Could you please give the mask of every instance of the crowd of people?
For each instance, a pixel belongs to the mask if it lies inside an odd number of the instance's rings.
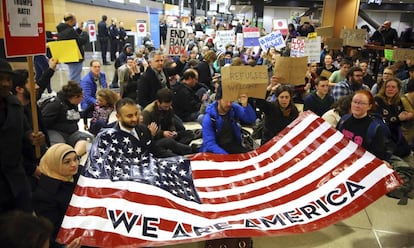
[[[132,52],[133,45],[124,42],[114,50],[114,39],[118,42],[127,38],[116,27],[116,19],[110,26],[106,25],[107,18],[104,14],[98,26],[98,34],[102,55],[101,60],[90,60],[90,70],[82,79],[79,70],[83,64],[83,60],[69,64],[69,80],[55,96],[37,103],[39,132],[33,133],[28,74],[26,70],[14,70],[6,60],[0,60],[0,154],[1,169],[0,178],[0,214],[17,210],[45,217],[52,223],[53,228],[42,219],[37,220],[51,236],[50,243],[54,248],[59,246],[55,239],[71,196],[82,168],[79,164],[79,157],[87,154],[87,143],[92,140],[99,142],[110,132],[116,132],[132,140],[138,151],[151,153],[156,157],[171,157],[203,152],[222,154],[246,153],[253,149],[245,145],[242,138],[243,126],[249,126],[256,130],[262,145],[272,139],[296,118],[302,110],[313,112],[327,121],[351,140],[360,145],[394,168],[413,166],[411,158],[414,145],[414,59],[394,63],[388,62],[379,75],[373,75],[368,61],[361,57],[347,57],[345,51],[322,50],[321,63],[310,63],[302,85],[293,85],[273,75],[275,63],[280,56],[286,56],[286,51],[278,51],[274,48],[265,51],[227,45],[223,51],[214,46],[215,34],[196,38],[192,33],[187,51],[176,58],[166,56],[161,45],[159,50],[150,49],[144,44]],[[227,101],[223,96],[220,72],[224,66],[251,66],[264,65],[268,67],[269,81],[265,99],[252,98],[247,94],[240,95],[236,101]],[[64,22],[58,25],[58,39],[75,39],[83,55],[84,34],[73,29],[76,23],[76,15],[68,12],[64,17]],[[50,57],[49,68],[37,76],[35,95],[38,101],[48,85],[58,62]],[[106,55],[109,43],[111,48],[110,60],[116,63],[114,80],[110,83],[100,66],[110,64]],[[298,36],[300,32],[311,32],[312,25],[308,23],[296,32],[294,25],[289,25],[289,38]],[[382,35],[385,44],[395,36],[390,30],[391,22],[385,22]],[[202,130],[186,130],[184,122],[199,121]],[[67,247],[80,247],[80,239],[76,239]],[[41,157],[35,156],[35,146],[41,146]],[[9,215],[24,220],[24,214],[14,213]],[[82,119],[85,131],[79,130],[78,122]],[[191,142],[202,137],[201,146]],[[111,123],[110,116],[115,111],[116,120]]]

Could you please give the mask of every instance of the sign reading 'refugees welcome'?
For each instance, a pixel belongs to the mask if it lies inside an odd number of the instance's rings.
[[[240,94],[247,94],[249,97],[260,98],[264,99],[265,97],[268,80],[267,66],[257,66],[253,67],[247,66],[226,66],[221,69],[223,95],[223,99],[228,100],[234,100],[238,98]]]

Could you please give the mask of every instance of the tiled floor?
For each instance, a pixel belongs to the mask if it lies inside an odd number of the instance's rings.
[[[397,205],[397,200],[384,196],[362,211],[344,221],[315,232],[297,235],[274,237],[267,237],[253,238],[253,244],[255,248],[266,248],[281,247],[304,248],[312,247],[325,248],[407,248],[409,247],[414,248],[414,200],[409,200],[406,206]],[[68,71],[65,65],[59,67],[53,78],[52,88],[55,92],[60,89],[62,85],[66,83],[68,79]],[[169,246],[165,246],[172,248],[200,248],[204,247],[204,242]],[[112,64],[108,66],[102,66],[102,69],[106,74],[108,81],[112,80],[114,68]],[[86,60],[83,75],[87,73],[89,61],[92,57],[97,58],[101,57],[97,54],[93,55],[89,53]]]

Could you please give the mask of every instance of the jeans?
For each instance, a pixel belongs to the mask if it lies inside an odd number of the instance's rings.
[[[80,83],[81,79],[82,68],[83,66],[83,61],[81,62],[71,63],[67,64],[69,68],[69,80],[74,80]]]

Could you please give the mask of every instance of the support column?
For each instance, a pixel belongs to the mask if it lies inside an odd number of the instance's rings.
[[[360,4],[360,0],[324,0],[322,16],[322,26],[334,26],[334,37],[338,38],[342,29],[346,28],[351,29],[355,28],[357,24],[358,13]]]
[[[254,26],[262,28],[263,27],[263,23],[264,7],[264,1],[256,1],[254,5],[253,6],[253,13],[254,23],[252,23]]]

